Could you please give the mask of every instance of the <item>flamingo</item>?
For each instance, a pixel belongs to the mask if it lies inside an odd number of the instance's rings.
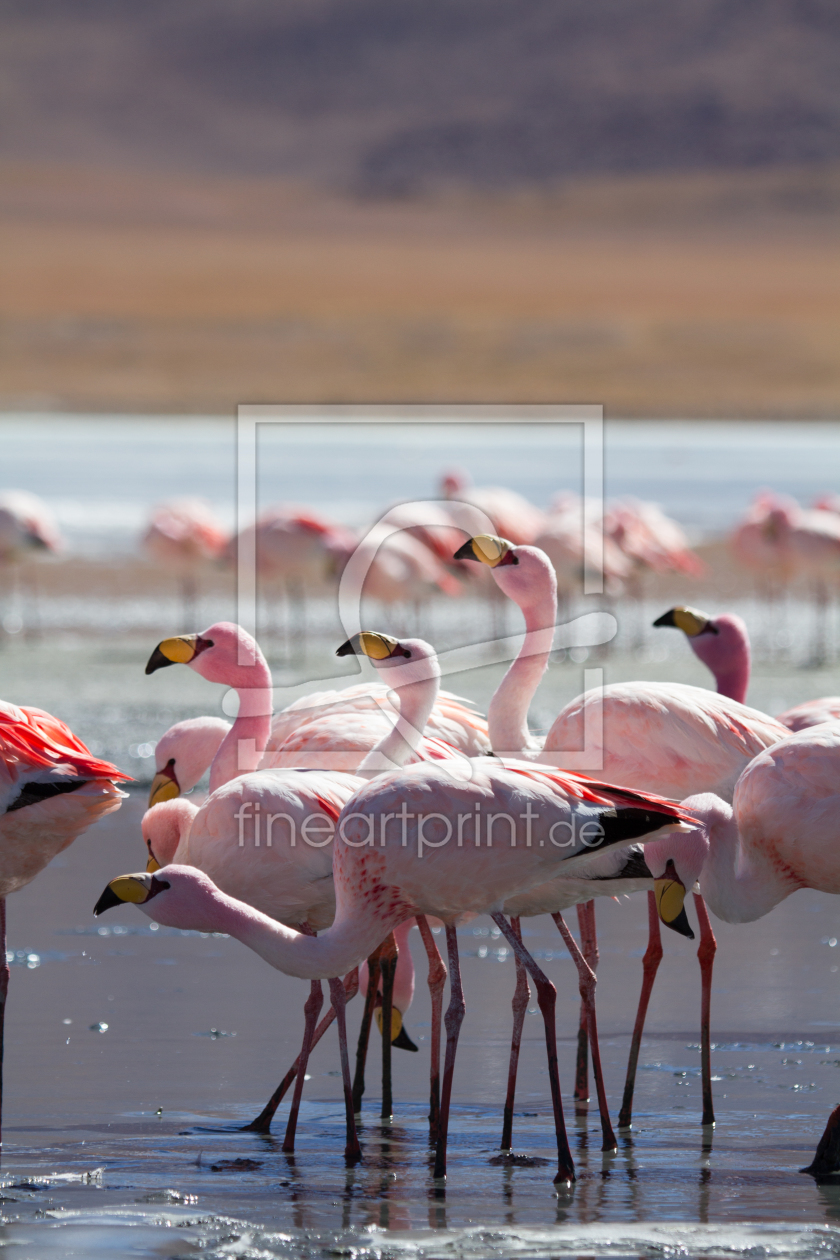
[[[566,604],[571,597],[581,592],[584,574],[600,573],[608,595],[618,595],[633,572],[632,562],[606,532],[599,530],[587,503],[574,494],[563,494],[556,499],[543,527],[532,543],[548,556],[555,571],[560,599]]]
[[[10,582],[12,601],[16,601],[20,576],[20,566],[28,557],[46,552],[56,553],[62,550],[64,542],[52,515],[44,503],[36,496],[26,491],[16,490],[0,491],[0,566],[6,566],[11,570],[12,578]],[[22,620],[14,613],[8,613],[3,623],[9,633],[14,633],[22,627]]]
[[[63,722],[41,709],[0,702],[0,836],[2,843],[0,863],[0,1069],[0,1120],[2,1116],[2,1057],[4,1021],[10,969],[6,960],[6,897],[31,882],[50,861],[97,820],[119,808],[125,795],[115,783],[131,778],[115,766],[94,756]]]
[[[749,634],[745,622],[736,615],[726,613],[714,618],[694,608],[678,605],[660,616],[653,624],[658,627],[671,626],[682,630],[695,654],[714,675],[717,692],[741,702],[745,700],[750,678],[751,658]],[[776,720],[789,730],[794,731],[840,719],[840,697],[830,696],[804,702],[777,715]]]
[[[201,499],[188,497],[169,501],[154,508],[141,541],[142,548],[157,565],[173,573],[179,581],[182,601],[182,621],[185,626],[194,623],[198,576],[202,568],[221,557],[227,542],[227,535],[208,504]]]
[[[330,853],[294,844],[285,848],[258,846],[259,817],[293,817],[299,833],[305,817],[317,818],[315,838],[344,801],[331,799],[327,790],[333,781],[347,797],[363,780],[337,772],[265,769],[262,753],[270,730],[271,679],[267,664],[254,638],[232,623],[217,623],[200,634],[163,640],[154,650],[146,667],[147,674],[174,663],[185,663],[209,680],[235,686],[240,698],[239,715],[217,749],[210,771],[211,798],[199,809],[183,799],[165,801],[147,812],[143,833],[152,862],[172,861],[178,844],[185,844],[189,862],[206,870],[221,887],[295,927],[305,923],[313,931],[331,923],[333,908]],[[353,759],[353,768],[364,777],[401,764],[417,753],[438,758],[455,753],[438,741],[424,740],[421,734],[436,697],[440,673],[433,650],[419,639],[400,642],[390,636],[364,632],[337,650],[339,655],[351,654],[359,645],[393,681],[400,698],[400,719],[368,732],[369,738]],[[258,854],[243,862],[233,820],[249,802]],[[302,1082],[320,1001],[313,992],[307,1005],[307,1030],[297,1080]],[[430,984],[438,982],[438,956],[431,937],[423,935],[430,961]],[[294,1102],[286,1139],[293,1147],[297,1108]],[[403,666],[396,674],[391,667],[398,662]]]
[[[704,901],[717,917],[730,924],[756,921],[801,887],[834,894],[840,891],[840,728],[829,724],[794,733],[754,758],[739,778],[731,805],[710,793],[692,796],[681,804],[701,823],[698,831],[645,848],[645,857],[657,881],[657,902],[663,923],[681,912],[686,892],[700,878]],[[834,1115],[813,1164],[805,1170],[816,1174],[837,1171],[829,1139],[836,1141],[836,1119]]]
[[[484,535],[470,540],[455,554],[489,565],[500,589],[522,609],[527,630],[520,652],[494,694],[487,715],[493,751],[525,756],[554,766],[580,765],[585,729],[590,731],[589,757],[605,780],[629,788],[654,791],[677,800],[706,790],[730,800],[739,776],[756,754],[786,736],[786,728],[767,716],[723,696],[682,684],[636,682],[611,685],[576,698],[560,712],[542,745],[530,734],[527,722],[528,707],[548,664],[554,628],[554,574],[548,558],[535,547],[516,547],[506,539]],[[642,998],[631,1044],[631,1061],[619,1123],[623,1128],[630,1124],[635,1061],[643,1028],[646,1004],[661,957],[661,946],[651,937],[645,959]],[[707,1012],[715,943],[706,911],[697,904],[701,936],[699,950],[703,988],[703,1010]],[[712,1123],[710,1071],[704,1072],[705,1120]],[[704,1017],[701,1037],[704,1047],[710,1046],[710,1033]],[[655,926],[652,892],[649,896],[649,926]],[[704,1048],[704,1064],[710,1062]]]
[[[155,774],[151,783],[148,803],[150,807],[191,791],[203,776],[230,730],[230,723],[208,715],[184,720],[171,726],[155,745]]]
[[[228,932],[284,973],[312,980],[330,978],[338,992],[337,976],[362,962],[395,928],[416,914],[433,914],[445,920],[452,994],[446,1018],[447,1042],[435,1175],[445,1177],[448,1118],[458,1034],[464,1011],[454,922],[464,913],[489,911],[536,982],[545,1027],[558,1153],[557,1183],[574,1180],[574,1167],[565,1132],[558,1081],[554,1021],[555,990],[498,910],[505,898],[590,860],[594,852],[663,834],[663,830],[684,829],[689,816],[669,802],[648,794],[625,791],[525,763],[502,764],[491,758],[470,761],[468,778],[458,779],[451,771],[456,762],[420,765],[375,778],[351,797],[338,817],[333,854],[337,910],[332,925],[316,938],[291,929],[218,889],[203,871],[176,863],[158,872],[122,876],[110,882],[95,906],[95,914],[129,901],[164,925]],[[341,1052],[345,1087],[348,1158],[358,1158],[345,1043]],[[509,824],[507,843],[493,843],[494,818],[489,811],[499,811]],[[466,828],[467,843],[448,844],[457,817],[460,841]],[[442,840],[440,822],[449,830]],[[416,677],[416,661],[407,666]]]

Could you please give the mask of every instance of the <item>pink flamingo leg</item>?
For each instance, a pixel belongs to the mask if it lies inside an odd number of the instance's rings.
[[[262,1111],[252,1122],[242,1127],[242,1131],[262,1133],[269,1133],[272,1120],[280,1103],[296,1078],[301,1063],[299,1054]],[[312,1039],[312,1048],[318,1044],[335,1019],[335,1009],[331,1005],[326,1014],[317,1026]],[[359,983],[358,968],[354,968],[344,979],[345,1001],[351,1001],[358,991]]]
[[[574,1164],[568,1142],[565,1126],[559,1082],[555,1022],[556,990],[511,928],[501,913],[495,912],[491,916],[512,947],[515,955],[527,969],[535,983],[538,1002],[544,1021],[550,1085],[553,1105],[558,1156],[558,1171],[554,1179],[555,1184],[575,1181]]]
[[[580,995],[586,1011],[588,1037],[590,1045],[593,1071],[596,1087],[602,1131],[602,1151],[613,1151],[617,1149],[617,1143],[611,1124],[603,1077],[598,1038],[595,999],[596,977],[584,958],[562,917],[558,912],[552,916],[566,944],[578,970]]]
[[[417,915],[416,920],[427,955],[429,967],[428,977],[431,1005],[430,1103],[429,1120],[429,1144],[436,1144],[438,1136],[440,1112],[440,1047],[442,1004],[443,991],[447,975],[446,967],[436,945],[425,915]]]
[[[581,1000],[577,1053],[574,1098],[576,1103],[585,1104],[589,1102],[587,1013],[585,1003]],[[599,957],[595,924],[594,899],[584,903],[579,903],[576,908],[583,956],[592,971],[596,974]]]
[[[380,964],[382,979],[382,1090],[381,1119],[391,1119],[393,1111],[392,1090],[392,1030],[393,990],[399,950],[392,932],[381,947]]]
[[[694,893],[694,899],[700,930],[700,942],[697,954],[701,970],[702,995],[701,1014],[701,1067],[703,1108],[702,1125],[714,1125],[715,1121],[713,1106],[711,1074],[710,1010],[713,965],[717,946],[705,902],[700,894]]]
[[[345,1007],[346,1002],[344,987],[340,979],[329,979],[329,985],[332,1004],[336,1014],[336,1021],[338,1028],[340,1055],[344,1091],[346,1120],[346,1134],[345,1159],[352,1162],[359,1162],[362,1157],[355,1124],[354,1106],[349,1066],[349,1058],[347,1042]]]
[[[503,1129],[500,1150],[509,1152],[512,1148],[512,1120],[522,1031],[530,995],[526,968],[515,954],[516,982],[512,1003],[513,1022],[507,1093],[503,1117]],[[511,928],[521,943],[520,919],[512,916],[510,920]]]
[[[368,957],[368,981],[365,1002],[356,1053],[356,1064],[353,1085],[353,1098],[354,1112],[358,1114],[361,1110],[362,1097],[365,1091],[365,1071],[370,1032],[379,986],[381,945]]]
[[[641,1043],[649,1002],[658,969],[663,956],[660,922],[654,893],[650,890],[647,894],[648,902],[649,937],[647,948],[643,958],[643,981],[632,1038],[621,1110],[618,1121],[619,1128],[631,1128],[633,1097]]]
[[[305,1022],[304,1037],[300,1054],[294,1092],[282,1148],[284,1152],[293,1152],[300,1104],[308,1059],[312,1047],[315,1025],[323,1003],[323,995],[320,981],[311,981],[310,994],[304,1006]]]
[[[0,898],[0,949],[3,953],[0,957],[0,1151],[2,1147],[2,1123],[3,1079],[4,1031],[5,1011],[10,973],[9,967],[6,957],[6,898]]]
[[[446,933],[450,978],[450,1000],[444,1020],[447,1034],[439,1127],[434,1169],[434,1179],[445,1179],[446,1173],[447,1137],[455,1059],[460,1028],[465,1015],[465,1007],[460,970],[456,929],[451,925],[446,925]]]

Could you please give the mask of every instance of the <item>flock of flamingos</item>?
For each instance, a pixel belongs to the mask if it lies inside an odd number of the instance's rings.
[[[391,1115],[391,1048],[415,1049],[402,1022],[415,988],[407,932],[416,923],[426,950],[432,1010],[429,1133],[437,1179],[446,1175],[447,1135],[459,1032],[465,1012],[456,927],[476,914],[489,914],[510,945],[516,964],[510,1068],[502,1121],[501,1159],[513,1159],[513,1112],[520,1038],[533,982],[544,1024],[560,1184],[575,1180],[558,1081],[554,987],[522,942],[522,917],[551,914],[577,968],[582,1006],[575,1097],[587,1097],[590,1056],[606,1152],[616,1147],[597,1048],[595,898],[646,891],[650,937],[618,1126],[631,1124],[634,1080],[648,1002],[662,953],[660,925],[693,937],[684,903],[691,892],[700,934],[703,1124],[714,1123],[710,1060],[710,998],[715,942],[708,911],[728,923],[750,923],[801,887],[840,893],[840,696],[810,701],[773,718],[745,705],[751,652],[745,624],[735,615],[710,616],[682,604],[663,613],[654,624],[679,630],[710,673],[710,688],[638,681],[584,693],[561,709],[542,742],[529,731],[528,711],[549,662],[560,597],[603,552],[604,581],[630,585],[640,565],[695,571],[697,563],[676,526],[650,505],[624,504],[605,517],[606,546],[594,545],[599,522],[571,498],[546,515],[506,490],[477,490],[448,477],[438,519],[397,507],[377,583],[407,581],[413,572],[441,590],[471,571],[523,612],[527,634],[490,702],[486,719],[468,702],[441,689],[436,650],[424,640],[365,629],[337,647],[337,654],[368,657],[378,680],[306,696],[273,715],[271,672],[256,640],[232,622],[166,638],[153,649],[145,673],[178,664],[239,693],[239,711],[232,725],[213,716],[174,725],[155,745],[156,772],[142,824],[147,869],[110,880],[93,913],[130,903],[161,925],[231,934],[275,968],[309,982],[301,1053],[251,1128],[266,1130],[283,1095],[294,1086],[283,1149],[293,1150],[308,1056],[317,1040],[336,1023],[346,1108],[346,1159],[362,1159],[356,1128],[368,1041],[375,1021],[382,1036],[383,1116]],[[126,774],[92,754],[62,721],[40,710],[0,702],[0,786],[2,840],[0,920],[5,948],[5,897],[27,883],[94,821],[120,807]],[[809,510],[765,493],[738,527],[732,544],[771,583],[804,576],[827,585],[840,564],[840,514],[833,499]],[[270,512],[255,527],[258,561],[288,582],[326,580],[337,555],[356,544],[340,529],[295,508]],[[189,552],[219,554],[229,541],[195,505],[180,503],[158,511],[145,538],[150,554],[187,572]],[[33,545],[39,521],[25,515],[26,495],[0,497],[0,554]],[[840,1108],[833,1114],[809,1171],[819,1175],[840,1169]],[[344,1008],[360,989],[366,1000],[352,1077]],[[464,529],[463,505],[479,507],[493,526],[482,534]],[[209,796],[199,805],[186,797],[209,768]],[[580,949],[562,917],[572,905],[578,909]],[[446,959],[439,954],[429,920],[445,929]],[[9,972],[0,972],[0,1034]],[[584,745],[598,777],[579,772]],[[331,1006],[320,1020],[327,979]]]

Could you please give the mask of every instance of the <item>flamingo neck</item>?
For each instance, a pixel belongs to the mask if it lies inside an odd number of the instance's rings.
[[[408,662],[380,671],[399,696],[399,715],[390,730],[365,757],[355,773],[359,776],[370,778],[405,765],[420,746],[426,724],[436,701],[440,683],[440,669],[436,658]]]
[[[319,936],[308,935],[288,928],[242,902],[214,889],[213,930],[227,932],[275,968],[289,975],[312,980],[341,976],[367,958],[395,926],[393,921],[385,921],[375,914],[338,915],[332,926]]]
[[[752,854],[741,841],[735,816],[730,809],[727,818],[717,818],[708,825],[709,850],[701,875],[701,892],[710,909],[718,918],[730,923],[751,922],[763,916],[800,886],[780,876],[766,856],[764,860],[756,862]]]
[[[525,605],[519,604],[525,620],[526,630],[522,646],[491,699],[488,711],[488,727],[491,744],[495,754],[511,754],[540,747],[539,743],[531,736],[527,721],[530,704],[548,665],[554,637],[556,610],[556,600],[553,592],[546,591]]]
[[[724,614],[714,621],[718,634],[700,634],[689,640],[693,652],[706,666],[714,676],[718,693],[745,704],[751,670],[751,658],[749,638],[747,628],[742,619],[732,614]]]
[[[254,664],[249,667],[249,686],[235,686],[239,700],[239,711],[232,727],[222,742],[211,766],[209,786],[211,792],[240,775],[257,769],[270,735],[273,693],[271,673],[263,656],[258,650]]]

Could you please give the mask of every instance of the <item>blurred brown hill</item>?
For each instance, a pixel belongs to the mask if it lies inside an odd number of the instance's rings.
[[[832,0],[494,0],[144,0],[4,0],[0,6],[3,150],[8,155],[130,161],[330,182],[363,190],[404,192],[451,181],[500,187],[590,173],[787,165],[840,159],[840,7]]]
[[[229,411],[238,402],[307,399],[488,399],[604,402],[613,414],[834,415],[840,408],[840,311],[837,260],[840,215],[840,7],[821,0],[315,0],[0,0],[0,406]]]

